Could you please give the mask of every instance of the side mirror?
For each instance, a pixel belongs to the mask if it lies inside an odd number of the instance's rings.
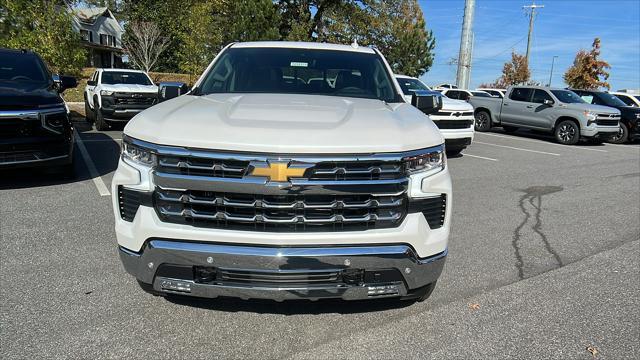
[[[177,97],[186,93],[189,91],[189,87],[185,83],[177,82],[160,82],[158,90],[158,102],[161,102]]]
[[[547,99],[543,101],[543,104],[548,106],[552,106],[554,103],[554,101],[552,100]]]
[[[87,83],[88,86],[94,86],[98,85],[96,83],[96,81],[92,80],[88,80]]]
[[[435,95],[430,92],[423,92],[415,91],[412,96],[411,104],[427,115],[435,113],[442,109],[443,104],[442,95]]]
[[[67,89],[77,87],[77,81],[75,77],[60,75],[55,74],[57,75],[53,75],[53,80],[57,87],[59,93],[60,92],[61,93]]]

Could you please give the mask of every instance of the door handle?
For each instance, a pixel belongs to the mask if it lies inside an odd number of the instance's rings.
[[[529,106],[525,106],[528,108],[533,108],[533,105],[527,105]]]
[[[503,106],[507,106],[510,104],[508,103],[504,103]]]

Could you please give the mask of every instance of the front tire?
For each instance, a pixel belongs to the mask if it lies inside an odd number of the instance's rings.
[[[559,123],[554,130],[554,134],[556,141],[562,144],[569,145],[573,145],[577,144],[580,138],[580,130],[577,124],[570,120],[566,120]]]
[[[102,112],[98,107],[95,111],[95,124],[96,130],[100,131],[104,131],[109,129],[110,127],[109,125],[104,118],[102,114]]]
[[[92,121],[92,110],[88,103],[88,101],[85,96],[84,111],[85,109],[85,119],[87,123],[91,123]]]
[[[475,130],[481,132],[485,132],[490,130],[491,128],[491,119],[489,113],[485,111],[481,110],[476,113],[475,118]]]
[[[615,135],[608,139],[608,142],[615,144],[622,144],[628,142],[629,132],[628,128],[625,124],[621,123],[620,124],[620,131]]]

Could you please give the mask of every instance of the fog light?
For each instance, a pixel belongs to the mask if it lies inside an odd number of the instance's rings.
[[[398,285],[395,285],[391,284],[391,285],[369,286],[367,288],[368,292],[368,296],[374,296],[391,295],[395,295],[399,294],[399,289]]]
[[[190,293],[191,291],[191,283],[182,281],[170,280],[162,280],[160,284],[162,290],[168,290],[177,292],[181,292]]]

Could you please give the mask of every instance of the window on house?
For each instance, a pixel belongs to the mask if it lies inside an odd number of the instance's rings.
[[[116,46],[115,39],[115,37],[111,35],[104,34],[100,34],[100,43],[101,45],[110,46]]]
[[[90,41],[92,40],[91,33],[90,31],[86,30],[80,30],[80,35],[82,40],[85,41]]]

